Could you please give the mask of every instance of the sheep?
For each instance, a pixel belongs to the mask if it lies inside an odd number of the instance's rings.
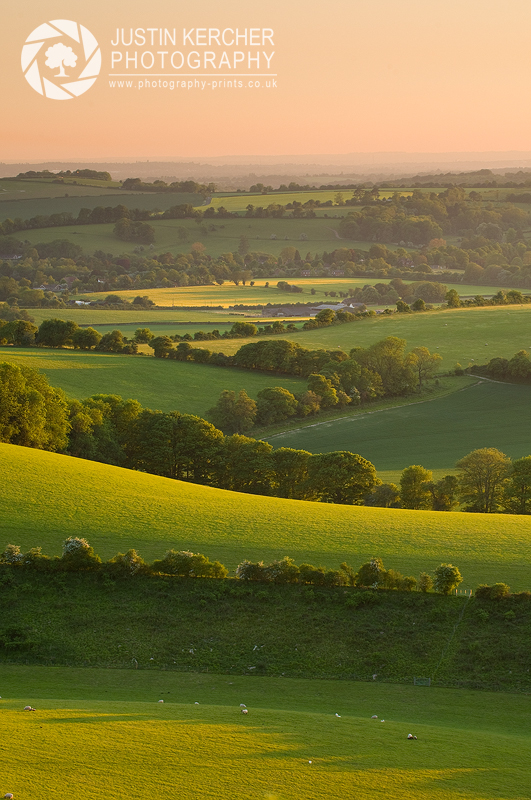
[[[160,703],[164,703],[164,701],[165,700],[161,699],[157,702]]]
[[[242,708],[241,711],[242,714],[248,714],[248,709],[246,708]]]
[[[9,792],[4,795],[4,800],[13,800],[14,796],[13,793],[12,793]]]
[[[378,719],[378,715],[372,715],[371,719]]]
[[[24,711],[35,711],[37,710],[30,705],[28,705],[24,707]]]
[[[240,704],[240,708],[246,708],[246,705],[242,703]]]

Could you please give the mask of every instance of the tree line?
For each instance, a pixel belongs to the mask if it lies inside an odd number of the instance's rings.
[[[104,563],[84,537],[68,537],[63,543],[61,557],[51,557],[43,553],[41,547],[34,547],[23,554],[19,545],[9,544],[0,555],[0,565],[20,569],[29,569],[44,572],[103,572],[115,578],[142,575],[224,579],[228,577],[230,571],[218,561],[211,562],[208,557],[188,551],[169,549],[163,557],[149,564],[133,549],[118,554]],[[255,562],[244,560],[235,568],[235,579],[246,582],[270,583],[279,585],[292,584],[323,586],[347,586],[365,589],[380,589],[429,592],[433,589],[441,594],[448,595],[462,583],[462,576],[458,568],[450,564],[441,564],[435,570],[433,576],[423,571],[418,580],[412,576],[404,577],[398,570],[384,568],[381,558],[373,558],[361,565],[357,571],[344,562],[335,570],[304,563],[299,566],[289,556],[264,565],[263,561]],[[356,604],[370,603],[370,597],[364,599],[355,596]],[[500,588],[506,584],[496,584]]]
[[[51,388],[45,377],[30,368],[0,363],[0,441],[57,452],[171,478],[233,491],[312,501],[385,507],[450,511],[461,505],[465,510],[482,513],[531,514],[531,455],[514,462],[494,448],[477,449],[456,463],[458,476],[447,476],[434,483],[431,472],[416,464],[403,470],[399,488],[393,484],[382,484],[373,465],[361,456],[344,450],[318,454],[288,448],[273,449],[270,444],[238,433],[227,435],[203,418],[176,412],[165,413],[143,408],[138,402],[113,395],[96,395],[84,400],[68,400],[62,391]]]

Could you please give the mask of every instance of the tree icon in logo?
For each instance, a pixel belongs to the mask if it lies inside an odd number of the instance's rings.
[[[47,49],[45,54],[47,58],[45,65],[51,69],[59,68],[59,73],[54,77],[68,77],[64,70],[65,66],[74,68],[76,66],[77,56],[73,51],[71,47],[67,46],[61,42],[60,42]]]
[[[44,23],[31,32],[22,48],[21,65],[26,80],[35,91],[47,98],[58,100],[72,99],[83,94],[94,84],[101,69],[101,51],[97,41],[91,32],[82,25],[70,20],[59,19]],[[50,70],[57,70],[58,74],[50,75]],[[64,69],[69,67],[69,75]],[[50,45],[44,50],[46,44]]]

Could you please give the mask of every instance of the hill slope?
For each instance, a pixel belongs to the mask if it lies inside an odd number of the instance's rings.
[[[345,560],[356,566],[376,554],[389,566],[410,574],[432,569],[439,563],[451,561],[459,566],[465,578],[463,586],[472,588],[479,582],[506,581],[515,589],[531,587],[531,517],[379,509],[332,505],[240,494],[176,481],[45,452],[0,443],[0,468],[5,480],[0,499],[0,549],[12,542],[26,548],[40,545],[47,554],[58,554],[65,536],[85,535],[103,559],[134,546],[147,559],[159,558],[168,547],[196,550],[220,560],[232,569],[243,558],[268,560],[290,554],[293,558],[333,567]]]

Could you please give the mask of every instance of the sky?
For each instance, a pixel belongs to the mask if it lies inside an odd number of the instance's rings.
[[[0,161],[144,158],[155,160],[236,155],[297,155],[390,152],[433,153],[531,150],[531,71],[528,54],[531,19],[530,0],[344,0],[141,0],[27,0],[5,8],[0,39],[0,92],[4,110],[0,136]],[[35,56],[32,49],[42,33],[28,43],[35,28],[58,19],[76,22],[77,37],[54,28]],[[58,52],[45,56],[59,42],[71,46],[76,66],[57,64]],[[116,36],[122,28],[127,43],[130,30],[154,28],[154,47],[150,43],[151,32],[126,47]],[[80,25],[94,36],[86,40],[101,51],[101,69],[95,78],[98,54],[83,45]],[[176,44],[159,44],[159,29],[175,29]],[[35,70],[40,91],[57,92],[69,99],[55,99],[35,91]],[[76,96],[85,69],[90,72],[87,91]],[[26,52],[26,76],[20,66],[23,46]],[[225,31],[225,43],[215,41],[216,30]],[[237,47],[230,38],[237,28],[241,36]],[[118,87],[117,80],[129,81],[131,87]],[[215,40],[204,44],[210,29]],[[32,68],[33,86],[26,78]]]

